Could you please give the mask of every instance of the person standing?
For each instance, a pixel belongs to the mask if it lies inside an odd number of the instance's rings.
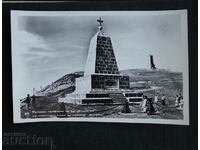
[[[157,103],[158,101],[158,96],[159,95],[155,94],[154,99],[154,103]]]
[[[147,96],[143,96],[143,101],[141,105],[141,112],[144,112],[145,113],[147,109]]]
[[[183,109],[184,105],[183,97],[181,93],[179,93],[179,105],[180,109]]]
[[[183,98],[181,93],[179,93],[178,97],[179,95],[179,104]]]
[[[179,96],[182,100],[183,98],[183,97],[181,93],[179,93]]]
[[[154,110],[153,102],[152,98],[148,98],[147,101],[147,110],[146,111],[148,115],[150,115],[154,113],[155,113],[155,108]]]
[[[180,109],[183,109],[184,107],[184,103],[183,99],[181,99],[179,105]]]
[[[179,95],[176,95],[175,100],[175,107],[179,107],[179,102],[180,104],[179,99]]]
[[[123,107],[122,113],[131,113],[131,111],[129,107],[129,103],[126,99],[124,106]]]
[[[164,94],[163,94],[161,100],[162,100],[162,104],[164,107],[165,104],[166,98]]]
[[[25,101],[26,105],[26,110],[29,110],[30,106],[31,99],[29,94],[28,93]]]

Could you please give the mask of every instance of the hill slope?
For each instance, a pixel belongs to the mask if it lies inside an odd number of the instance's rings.
[[[162,87],[156,90],[144,91],[144,94],[149,97],[153,98],[156,92],[159,96],[159,100],[160,102],[161,95],[165,93],[166,99],[166,106],[164,107],[159,104],[155,105],[155,109],[161,112],[156,115],[150,115],[150,116],[140,112],[140,108],[134,106],[130,106],[131,112],[134,112],[133,115],[128,116],[118,114],[122,111],[122,106],[112,109],[111,114],[109,115],[104,115],[104,117],[119,118],[128,118],[126,117],[135,118],[153,118],[176,119],[182,119],[183,115],[182,111],[176,109],[175,104],[175,95],[180,92],[181,94],[183,89],[182,77],[182,73],[177,72],[173,72],[166,70],[156,70],[156,71],[140,69],[131,69],[129,70],[124,70],[120,72],[122,75],[126,75],[130,77],[130,83],[138,82],[139,83],[146,83],[150,86],[157,86]],[[63,109],[62,105],[57,101],[57,97],[73,92],[75,89],[75,79],[83,76],[83,72],[76,72],[67,74],[41,90],[37,92],[38,94],[35,101],[33,108],[36,111],[53,111],[57,110],[59,111]],[[28,116],[25,116],[26,112],[25,106],[21,106],[21,114],[22,118],[26,118]],[[76,108],[70,106],[65,108],[68,110],[76,110]],[[89,107],[80,107],[81,110],[84,110]],[[99,108],[92,107],[92,109],[99,111]],[[100,108],[101,111],[105,109],[104,105],[103,108]],[[50,115],[45,117],[50,117]]]
[[[182,92],[182,73],[176,72],[172,72],[168,70],[157,70],[155,71],[143,69],[130,69],[128,70],[123,70],[119,72],[122,74],[130,77],[130,83],[143,81],[147,82],[150,86],[156,86],[163,87],[164,89],[168,89],[173,93],[170,93],[174,95],[178,92]],[[60,78],[51,84],[46,86],[46,87],[41,90],[37,92],[37,95],[44,96],[51,96],[56,97],[73,92],[75,89],[75,79],[80,77],[83,76],[84,72],[82,71],[78,71],[80,72],[76,72],[68,74]]]
[[[149,86],[156,86],[163,87],[163,90],[167,90],[165,93],[169,91],[170,91],[170,95],[174,95],[180,92],[181,93],[182,93],[183,85],[183,78],[182,73],[178,72],[174,72],[167,70],[162,69],[153,71],[152,70],[140,69],[131,69],[129,70],[125,70],[121,71],[121,74],[126,75],[130,77],[130,83],[135,82],[144,81],[148,82]]]
[[[73,92],[75,89],[75,79],[80,77],[83,76],[84,72],[80,71],[79,72],[75,72],[73,73],[67,74],[57,80],[51,84],[46,86],[46,87],[41,90],[36,92],[37,95],[42,96],[51,96],[56,97],[66,94]]]

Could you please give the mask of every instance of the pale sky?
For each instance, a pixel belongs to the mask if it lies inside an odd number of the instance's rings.
[[[12,49],[13,85],[16,90],[16,97],[19,98],[25,97],[27,93],[32,93],[32,88],[39,89],[41,85],[43,87],[64,75],[71,72],[84,70],[90,40],[97,31],[98,24],[96,20],[101,16],[103,20],[103,29],[105,33],[111,37],[112,43],[117,61],[118,66],[120,70],[140,68],[149,68],[149,54],[153,54],[155,63],[157,68],[183,72],[184,71],[185,61],[187,58],[185,51],[183,51],[183,43],[181,27],[181,14],[169,14],[161,15],[156,15],[132,15],[125,16],[115,15],[102,15],[100,14],[88,16],[81,15],[81,16],[60,15],[54,16],[38,16],[20,15],[15,18],[15,26],[12,30],[12,43],[13,41]]]

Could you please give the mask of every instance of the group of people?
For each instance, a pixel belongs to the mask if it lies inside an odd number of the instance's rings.
[[[145,94],[143,97],[143,101],[141,105],[141,111],[147,113],[154,113],[155,111],[155,109],[153,105],[154,103],[158,103],[158,94],[155,94],[154,101],[152,98],[148,98]],[[164,94],[163,93],[161,99],[161,103],[164,107],[166,104],[166,98]]]
[[[183,97],[181,93],[180,93],[176,95],[175,100],[175,107],[178,107],[183,108]]]
[[[161,103],[163,106],[166,105],[166,98],[164,94],[162,94],[161,101]],[[158,103],[158,94],[155,94],[154,99],[154,103]]]
[[[154,101],[152,98],[148,98],[145,94],[143,97],[143,102],[141,104],[141,112],[147,113],[148,114],[152,114],[156,112],[156,111],[153,105],[154,103],[158,103],[159,99],[158,101],[158,94],[155,94],[154,99]],[[166,104],[166,98],[164,94],[163,93],[161,99],[161,103],[164,107]]]
[[[143,97],[143,102],[141,104],[141,112],[148,113],[146,114],[151,114],[155,112],[155,108],[154,108],[153,104],[157,104],[159,102],[159,98],[158,94],[155,94],[154,98],[154,102],[152,99],[153,98],[148,98],[145,94]],[[183,98],[181,93],[180,93],[176,95],[175,102],[175,107],[183,108]],[[166,104],[166,98],[164,94],[163,93],[161,97],[161,101],[160,101],[162,106],[165,106]]]
[[[145,94],[143,97],[143,102],[141,104],[141,112],[148,113],[146,114],[151,114],[155,113],[155,109],[153,105],[153,101],[152,98],[148,98]]]

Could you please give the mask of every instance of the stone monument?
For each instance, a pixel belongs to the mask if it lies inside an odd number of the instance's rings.
[[[111,38],[104,33],[102,25],[103,21],[100,17],[97,21],[99,23],[98,32],[94,35],[90,42],[90,44],[86,63],[84,72],[84,76],[76,79],[76,88],[74,92],[70,94],[68,94],[64,97],[59,99],[60,102],[79,104],[98,103],[104,103],[102,104],[109,103],[107,104],[114,103],[121,103],[140,101],[142,97],[143,93],[135,93],[130,89],[129,84],[129,76],[120,75],[112,44]]]

